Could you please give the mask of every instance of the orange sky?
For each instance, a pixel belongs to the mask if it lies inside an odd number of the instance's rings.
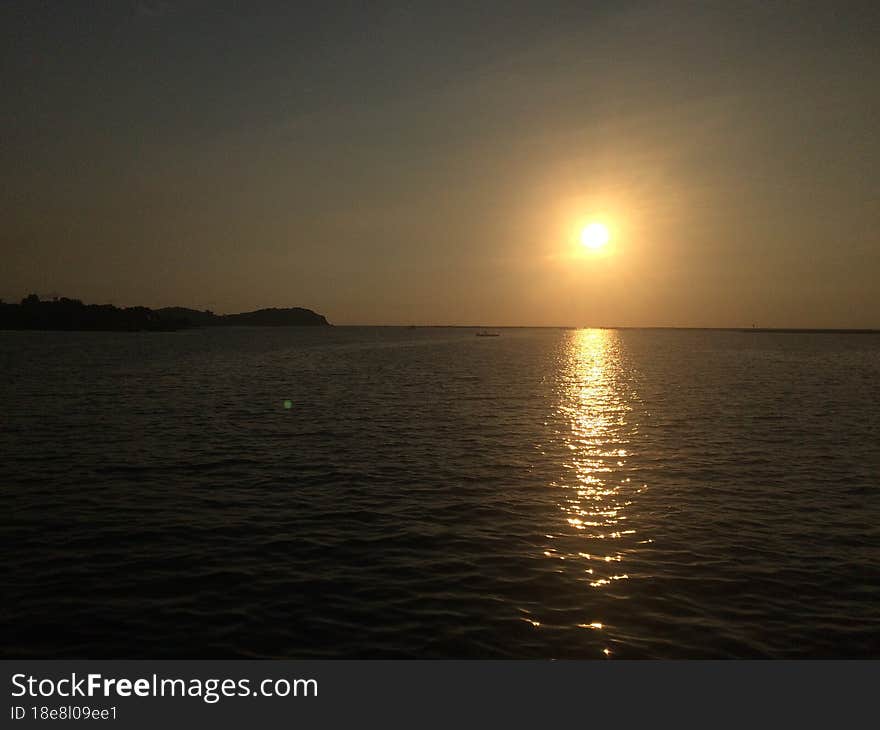
[[[880,179],[878,11],[873,3],[852,3],[843,10],[829,3],[508,3],[453,10],[443,4],[413,3],[405,9],[295,10],[287,3],[262,3],[258,9],[193,0],[139,13],[137,3],[49,10],[28,2],[6,3],[0,20],[8,61],[1,66],[8,113],[0,122],[5,183],[0,194],[3,298],[56,293],[97,303],[193,306],[224,312],[271,306],[307,306],[342,324],[645,325],[807,327],[880,327]],[[590,219],[606,222],[613,238],[601,255],[589,254],[578,244],[578,231]]]

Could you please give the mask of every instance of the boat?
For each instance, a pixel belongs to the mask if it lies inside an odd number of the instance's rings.
[[[478,337],[498,337],[500,333],[491,332],[484,330],[483,330],[476,333],[477,338]]]

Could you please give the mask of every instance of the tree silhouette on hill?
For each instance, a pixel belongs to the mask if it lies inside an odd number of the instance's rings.
[[[141,306],[122,308],[109,304],[101,305],[85,304],[80,300],[63,297],[42,301],[37,294],[30,294],[16,304],[0,302],[0,329],[29,330],[142,331],[171,331],[193,327],[242,325],[249,326],[325,326],[329,324],[323,316],[304,308],[267,309],[233,315],[217,315],[207,310],[203,312],[180,307],[173,307],[156,310]]]

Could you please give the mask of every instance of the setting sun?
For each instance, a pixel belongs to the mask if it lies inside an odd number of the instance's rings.
[[[581,233],[581,241],[584,246],[596,250],[601,248],[608,243],[610,236],[608,228],[601,223],[593,222],[586,226]]]

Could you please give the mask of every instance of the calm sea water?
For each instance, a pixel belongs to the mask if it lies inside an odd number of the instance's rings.
[[[880,641],[880,337],[699,331],[505,330],[499,338],[476,338],[472,329],[335,328],[228,329],[146,334],[0,332],[0,430],[3,561],[3,655],[32,657],[511,657],[536,658],[747,657],[879,657]]]

